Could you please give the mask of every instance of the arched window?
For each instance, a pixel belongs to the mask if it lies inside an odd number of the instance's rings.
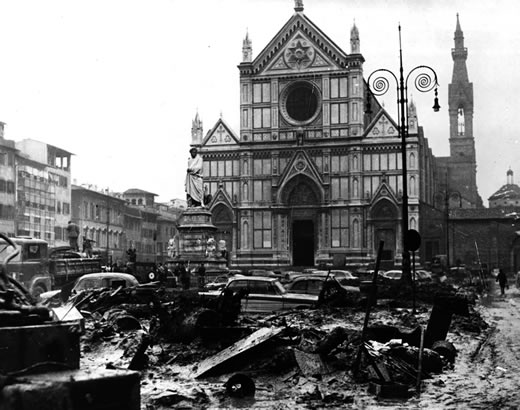
[[[244,160],[243,165],[243,173],[244,175],[248,175],[248,161],[246,160]]]
[[[409,228],[412,229],[417,230],[417,222],[415,218],[416,217],[411,217],[409,223]]]
[[[354,249],[355,248],[359,248],[360,246],[361,241],[360,234],[359,222],[358,219],[354,219],[353,222],[353,236],[352,241]]]
[[[417,194],[417,186],[415,177],[411,176],[409,181],[408,194],[410,196],[416,196]]]
[[[415,169],[416,167],[416,157],[414,153],[410,153],[409,158],[409,168],[411,169]]]
[[[459,107],[458,112],[457,122],[458,126],[458,134],[462,136],[465,134],[465,118],[464,109]]]
[[[358,166],[359,166],[358,162],[358,158],[356,154],[355,156],[354,154],[352,162],[352,166],[353,170],[358,170]]]
[[[246,181],[243,185],[243,189],[242,194],[243,198],[241,199],[244,201],[248,201],[248,185]]]
[[[353,183],[353,197],[355,198],[359,198],[359,183],[357,178],[354,178]]]
[[[244,221],[242,227],[241,243],[241,247],[244,249],[248,249],[249,247],[249,240],[248,242],[249,234],[249,225],[247,221]]]

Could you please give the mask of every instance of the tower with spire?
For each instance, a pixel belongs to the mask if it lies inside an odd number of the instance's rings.
[[[453,68],[452,80],[449,86],[449,113],[450,135],[449,141],[450,145],[450,157],[448,163],[448,189],[459,191],[469,207],[482,207],[482,200],[478,193],[476,179],[476,162],[475,141],[473,131],[474,102],[473,85],[469,80],[466,63],[468,51],[464,44],[464,38],[458,13],[454,38],[454,46],[452,50]]]

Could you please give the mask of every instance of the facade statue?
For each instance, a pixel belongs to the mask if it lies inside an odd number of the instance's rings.
[[[203,188],[203,162],[202,157],[198,154],[198,150],[193,147],[190,151],[191,158],[188,159],[188,165],[185,185],[185,189],[187,196],[187,207],[199,207],[203,205],[203,197],[204,193]]]
[[[216,252],[216,242],[214,238],[213,237],[209,237],[211,238],[208,238],[206,246],[206,256],[210,257],[214,257]]]

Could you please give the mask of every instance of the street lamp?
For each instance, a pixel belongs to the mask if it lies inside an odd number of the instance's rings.
[[[420,92],[429,92],[435,88],[435,95],[433,109],[437,113],[440,108],[438,101],[438,84],[436,72],[429,66],[421,65],[414,67],[404,78],[403,69],[403,63],[401,41],[401,27],[399,23],[398,29],[399,33],[399,80],[394,73],[387,69],[378,69],[371,73],[367,80],[368,89],[373,95],[378,96],[385,94],[389,89],[389,78],[393,78],[396,82],[397,92],[397,102],[399,125],[399,133],[401,140],[402,170],[402,252],[402,259],[403,279],[409,283],[411,282],[410,251],[407,246],[408,224],[408,199],[407,174],[406,141],[408,134],[408,80],[414,77],[414,86]],[[370,95],[368,96],[366,113],[370,113]]]

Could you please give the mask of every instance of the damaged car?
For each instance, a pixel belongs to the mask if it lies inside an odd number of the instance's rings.
[[[198,292],[202,299],[213,299],[221,297],[224,293],[241,294],[241,312],[246,313],[267,313],[284,310],[299,308],[313,307],[318,301],[318,296],[309,294],[289,293],[283,286],[278,279],[266,277],[243,277],[230,279],[226,286],[222,290],[216,291]]]

